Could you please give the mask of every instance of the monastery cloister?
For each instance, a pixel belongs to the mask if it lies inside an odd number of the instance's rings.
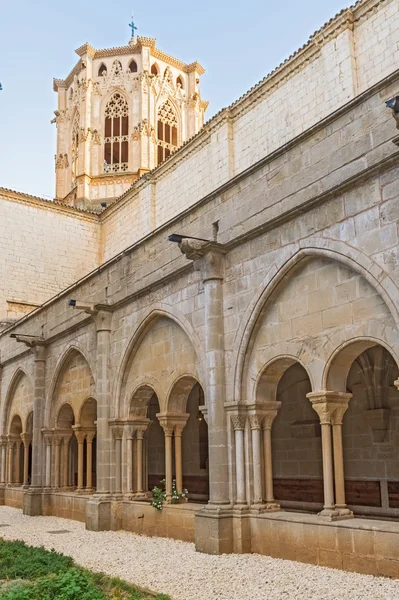
[[[151,38],[133,39],[127,47],[97,50],[86,44],[77,50],[80,60],[65,80],[54,80],[59,102],[55,117],[57,128],[57,199],[52,202],[0,188],[0,215],[8,227],[0,246],[7,260],[1,263],[0,320],[0,503],[24,509],[24,515],[52,515],[80,520],[93,531],[122,530],[195,542],[196,550],[213,554],[251,552],[365,573],[398,577],[399,501],[399,73],[396,60],[399,31],[398,0],[362,0],[327,23],[307,44],[242,98],[203,125],[205,106],[199,94],[200,63],[185,64],[159,51]],[[164,480],[166,498],[161,511],[151,505],[153,490]]]

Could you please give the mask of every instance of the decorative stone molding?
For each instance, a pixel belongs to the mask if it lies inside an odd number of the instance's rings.
[[[242,414],[232,414],[231,417],[232,424],[235,431],[239,430],[243,430],[245,429],[246,419],[246,415]]]
[[[344,414],[347,409],[349,401],[352,397],[352,394],[342,392],[326,391],[321,391],[319,392],[312,392],[307,394],[306,396],[311,402],[313,408],[319,416],[320,422],[322,424],[338,424],[342,423],[342,419]]]

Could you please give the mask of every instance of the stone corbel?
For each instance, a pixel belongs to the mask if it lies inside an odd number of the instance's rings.
[[[187,259],[194,261],[194,269],[200,272],[204,281],[215,279],[222,280],[224,275],[224,256],[227,252],[223,245],[216,242],[196,240],[188,238],[184,238],[179,244],[180,249]]]

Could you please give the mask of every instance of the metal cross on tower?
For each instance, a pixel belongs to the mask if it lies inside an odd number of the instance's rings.
[[[134,18],[132,14],[132,21],[129,25],[130,29],[131,27],[132,33],[132,38],[136,37],[135,36],[135,31],[137,31],[137,28],[134,23]]]

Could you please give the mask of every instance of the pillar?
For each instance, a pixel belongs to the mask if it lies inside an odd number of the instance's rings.
[[[96,431],[86,433],[86,446],[87,450],[86,461],[86,491],[93,491],[92,480],[93,463],[92,456],[92,448],[93,440],[96,434]]]
[[[123,426],[123,421],[110,421],[110,424],[114,441],[115,447],[115,477],[114,490],[113,490],[116,495],[122,495],[122,454]]]
[[[126,429],[126,440],[127,462],[127,493],[132,495],[133,491],[133,446],[134,430],[131,426]]]
[[[188,415],[186,415],[174,426],[175,446],[175,463],[176,485],[176,489],[179,494],[183,494],[183,480],[182,457],[182,433],[186,424],[188,419]]]
[[[346,505],[345,490],[344,464],[342,438],[342,425],[343,417],[348,407],[349,400],[352,396],[351,394],[347,394],[347,403],[344,402],[345,398],[343,398],[344,394],[339,394],[343,400],[342,406],[341,404],[333,411],[332,416],[333,451],[334,463],[335,497],[336,509],[342,517],[353,518],[353,514]]]
[[[311,400],[312,406],[319,416],[321,427],[323,468],[324,502],[324,507],[319,516],[331,520],[336,520],[353,516],[346,511],[344,488],[344,479],[342,445],[342,433],[341,429],[337,430],[335,437],[334,460],[333,456],[332,423],[335,411],[341,412],[344,405],[346,410],[351,395],[332,391],[311,392],[306,396]],[[338,482],[338,492],[341,502],[343,499],[342,515],[336,506],[334,490],[334,478],[336,485]]]
[[[137,469],[137,490],[136,490],[139,494],[143,493],[143,442],[144,432],[142,429],[138,429],[136,433],[136,447]]]
[[[44,433],[45,453],[45,486],[48,490],[51,486],[51,459],[52,437],[52,433]]]
[[[82,492],[84,488],[84,442],[87,434],[83,431],[75,430],[75,435],[77,439],[78,447],[78,479],[77,492]]]
[[[224,249],[220,244],[188,239],[184,239],[178,246],[188,259],[194,260],[194,269],[200,272],[204,287],[205,313],[205,371],[207,378],[205,387],[206,403],[208,414],[209,464],[210,497],[208,510],[219,511],[222,506],[230,504],[229,493],[228,470],[227,421],[224,405],[226,384],[225,373],[224,324],[223,305]]]
[[[253,477],[253,500],[255,507],[259,507],[263,506],[262,472],[262,463],[261,440],[262,416],[255,414],[251,414],[249,418],[251,430],[252,446]]]
[[[25,433],[21,433],[21,438],[23,442],[24,448],[23,473],[23,486],[25,487],[29,486],[29,449],[32,438],[29,434]]]
[[[236,414],[231,416],[235,435],[235,447],[236,469],[236,505],[246,505],[245,480],[245,461],[244,438],[245,423],[246,419],[245,415]]]
[[[54,477],[54,486],[57,491],[60,487],[60,477],[61,455],[61,447],[62,437],[59,435],[55,435],[54,439],[55,459],[54,472],[55,470]]]
[[[61,460],[62,468],[62,475],[61,488],[69,488],[69,468],[68,470],[69,464],[69,441],[72,435],[64,435],[62,439],[62,462]]]
[[[8,446],[8,473],[7,482],[9,486],[12,486],[14,482],[14,457],[15,441],[9,437]]]
[[[172,455],[172,446],[173,426],[169,426],[161,423],[164,430],[165,440],[165,478],[166,502],[169,503],[171,502],[172,494],[172,480],[173,476],[172,471],[172,464],[173,460]]]
[[[265,491],[266,509],[269,511],[276,511],[280,510],[280,506],[278,502],[275,501],[274,496],[273,474],[272,453],[272,426],[281,403],[275,402],[273,408],[266,408],[264,412],[263,429],[264,458],[265,480]]]
[[[7,440],[5,436],[4,436],[0,438],[0,462],[1,460],[0,467],[0,485],[4,485],[6,482],[7,477],[6,470],[6,460],[7,444]]]
[[[34,347],[35,356],[34,361],[35,366],[34,371],[34,387],[33,410],[32,456],[32,476],[31,485],[32,491],[36,490],[41,493],[42,479],[42,435],[41,431],[43,426],[45,407],[45,379],[46,357],[46,349],[43,344],[37,343]],[[37,510],[32,512],[32,506],[29,515],[41,514],[41,507],[39,507],[40,501],[36,503]]]
[[[14,481],[17,486],[21,486],[20,466],[21,448],[22,442],[19,438],[16,442],[15,462],[14,469],[15,476],[14,477]]]

